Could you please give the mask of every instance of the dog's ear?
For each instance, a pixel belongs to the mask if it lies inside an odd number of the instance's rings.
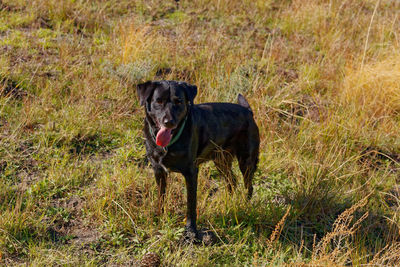
[[[137,86],[137,94],[139,98],[140,104],[142,106],[144,106],[149,97],[151,96],[156,86],[155,82],[149,81],[146,82],[138,85]]]
[[[184,89],[187,97],[190,103],[193,104],[194,98],[196,97],[197,93],[197,86],[188,84],[185,82],[180,82],[180,85],[183,86]]]

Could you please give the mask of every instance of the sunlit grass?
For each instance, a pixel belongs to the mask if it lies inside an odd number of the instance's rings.
[[[92,266],[117,264],[134,265],[149,251],[160,255],[162,265],[253,265],[258,266],[292,264],[329,265],[396,264],[399,259],[398,173],[400,160],[399,117],[400,106],[399,5],[396,1],[236,1],[218,0],[172,1],[54,1],[3,0],[0,12],[0,145],[0,265],[81,265]],[[197,85],[199,90],[195,103],[214,101],[235,102],[238,93],[244,94],[252,107],[261,135],[260,164],[254,180],[255,194],[250,202],[246,201],[242,178],[235,164],[234,169],[239,181],[238,190],[231,196],[213,164],[205,164],[200,169],[198,192],[198,222],[200,227],[215,231],[219,242],[211,247],[179,245],[185,220],[186,200],[184,181],[180,174],[171,174],[168,180],[165,212],[157,216],[157,189],[152,172],[145,160],[142,130],[144,114],[137,102],[135,84],[154,79],[182,80]]]

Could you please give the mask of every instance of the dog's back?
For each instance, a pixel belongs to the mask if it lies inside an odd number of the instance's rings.
[[[220,149],[237,156],[246,154],[250,154],[254,152],[244,153],[244,151],[251,150],[256,150],[254,157],[258,158],[259,136],[258,128],[254,120],[252,111],[246,100],[240,94],[238,102],[241,104],[227,103],[206,103],[195,105],[192,110],[193,120],[199,140],[198,141],[199,146],[198,155],[201,161],[213,159],[212,149]]]

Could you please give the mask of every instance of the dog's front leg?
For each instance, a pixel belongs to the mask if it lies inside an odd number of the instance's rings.
[[[154,167],[154,172],[158,189],[158,212],[159,214],[163,213],[164,209],[164,202],[166,190],[166,186],[167,172],[161,167]]]
[[[196,226],[196,219],[197,215],[196,211],[197,201],[197,184],[198,168],[194,167],[187,171],[183,173],[183,174],[185,178],[187,191],[187,210],[186,231],[189,235],[195,238],[198,238],[198,234]]]

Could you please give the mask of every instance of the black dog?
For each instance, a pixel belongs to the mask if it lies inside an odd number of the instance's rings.
[[[248,191],[248,198],[251,198],[253,192],[252,179],[257,166],[259,151],[259,131],[248,103],[242,95],[238,95],[238,104],[226,103],[207,103],[194,105],[193,101],[197,93],[197,87],[184,82],[168,81],[150,81],[136,86],[141,105],[145,107],[146,118],[144,128],[147,156],[152,165],[159,191],[159,202],[161,208],[166,190],[167,171],[178,172],[184,175],[187,189],[187,214],[186,233],[199,239],[196,224],[196,204],[198,165],[206,161],[213,160],[217,168],[229,182],[228,186],[231,191],[236,184],[236,180],[232,173],[231,166],[234,156],[238,159],[239,166],[244,178],[244,184]]]

